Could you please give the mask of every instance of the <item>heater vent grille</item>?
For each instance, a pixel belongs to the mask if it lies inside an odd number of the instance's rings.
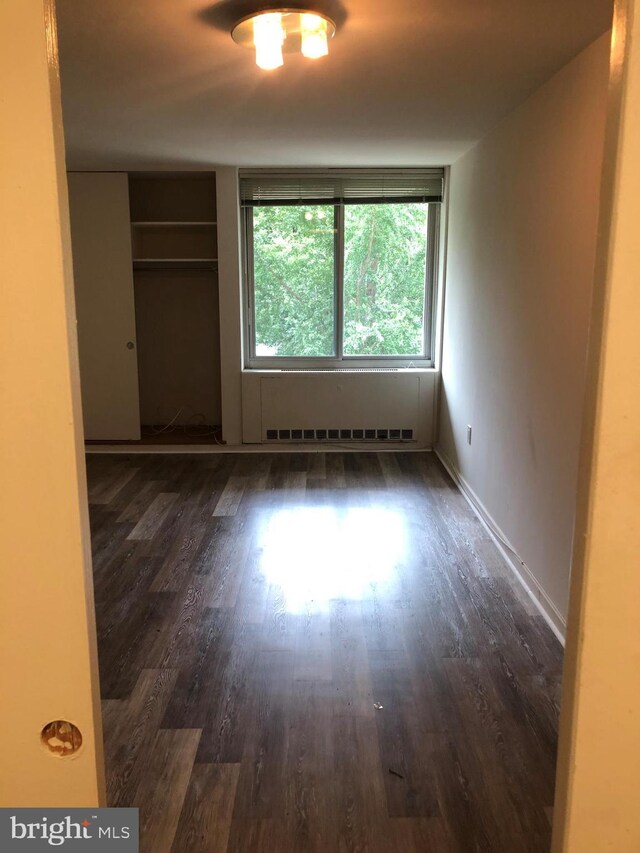
[[[383,367],[385,368],[357,368],[353,367],[345,368],[281,368],[281,372],[288,373],[306,373],[311,372],[334,373],[382,373],[399,372],[399,368]]]
[[[290,428],[286,429],[266,429],[266,441],[320,442],[367,442],[382,441],[405,442],[414,441],[414,430],[410,428],[317,428],[311,429]]]

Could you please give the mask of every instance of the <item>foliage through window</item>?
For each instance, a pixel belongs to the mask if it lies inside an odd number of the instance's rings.
[[[349,205],[345,206],[344,272],[344,355],[370,356],[422,355],[424,344],[424,323],[428,205],[419,203],[390,204]]]
[[[255,352],[260,356],[318,357],[335,355],[334,342],[334,217],[332,207],[289,206],[283,207],[255,208],[253,215],[253,236],[255,327]]]
[[[363,360],[396,359],[400,364],[416,360],[427,364],[430,358],[438,203],[408,199],[352,203],[345,199],[324,203],[278,203],[277,199],[269,204],[245,206],[246,250],[249,311],[249,363],[253,366],[286,360],[316,360],[328,366],[354,358]]]

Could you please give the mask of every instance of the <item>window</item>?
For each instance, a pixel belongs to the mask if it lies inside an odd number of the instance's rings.
[[[247,367],[315,367],[395,365],[431,365],[432,355],[438,228],[443,179],[443,169],[415,170],[342,170],[291,172],[241,172],[240,189],[244,220],[245,276],[247,288]]]

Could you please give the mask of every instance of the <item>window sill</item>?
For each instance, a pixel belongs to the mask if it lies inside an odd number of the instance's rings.
[[[374,374],[432,374],[439,373],[438,368],[431,366],[401,367],[328,367],[324,368],[314,367],[301,367],[279,368],[258,366],[260,367],[245,367],[241,372],[254,375],[259,374],[271,375],[296,374],[300,373],[321,375],[335,373]]]

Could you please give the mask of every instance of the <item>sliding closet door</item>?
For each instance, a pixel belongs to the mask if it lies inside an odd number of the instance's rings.
[[[135,344],[135,317],[128,189],[128,176],[124,173],[70,173],[68,177],[71,225],[84,427],[86,439],[140,439],[140,422],[137,359]]]

